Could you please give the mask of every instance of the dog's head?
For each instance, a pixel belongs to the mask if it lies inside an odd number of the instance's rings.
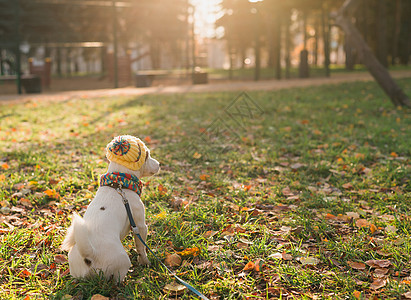
[[[151,176],[157,173],[160,169],[160,165],[158,161],[151,157],[150,151],[146,145],[139,139],[133,136],[127,135],[115,137],[107,146],[107,157],[110,162],[108,172],[120,172],[133,174],[139,178],[144,177]]]

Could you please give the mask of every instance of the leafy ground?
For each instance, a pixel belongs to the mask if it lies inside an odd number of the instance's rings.
[[[242,94],[234,93],[151,95],[134,98],[73,99],[57,103],[32,102],[0,106],[0,199],[1,203],[0,228],[0,290],[2,299],[88,299],[96,293],[116,299],[168,299],[172,278],[150,254],[150,268],[138,267],[130,235],[124,243],[132,258],[133,266],[124,283],[120,285],[97,278],[89,281],[75,280],[70,277],[65,254],[59,248],[73,212],[83,213],[98,187],[98,179],[107,167],[103,149],[113,136],[126,133],[138,136],[145,140],[162,164],[161,174],[146,181],[142,199],[146,205],[149,230],[148,245],[181,277],[197,287],[211,299],[409,299],[411,286],[410,153],[411,120],[409,111],[394,109],[375,83],[353,83],[322,87]],[[411,78],[398,81],[411,95]],[[186,291],[179,299],[188,299],[193,296]]]

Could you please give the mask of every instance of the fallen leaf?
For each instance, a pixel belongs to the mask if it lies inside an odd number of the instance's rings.
[[[282,255],[282,259],[288,261],[292,260],[293,259],[291,255],[287,253],[283,252]]]
[[[365,262],[368,266],[376,268],[387,268],[391,266],[391,262],[388,260],[369,260]]]
[[[218,233],[218,231],[208,230],[210,231],[206,231],[204,234],[205,239],[206,238],[210,238],[214,236],[214,235]]]
[[[376,268],[374,271],[375,274],[378,275],[386,275],[389,271],[389,269],[385,268]]]
[[[404,298],[407,299],[411,299],[411,291],[407,292],[401,295],[403,299]]]
[[[343,188],[348,189],[353,189],[353,185],[350,183],[346,183],[342,185]]]
[[[243,269],[243,271],[252,270],[255,268],[255,264],[251,261],[249,261],[245,266]]]
[[[165,218],[167,214],[166,211],[163,211],[153,217],[156,219],[163,219]]]
[[[0,182],[4,181],[6,177],[5,176],[4,174],[0,174]]]
[[[299,259],[301,260],[299,261],[303,264],[301,265],[316,265],[321,261],[317,258],[313,257],[303,257]]]
[[[150,143],[151,143],[151,139],[150,136],[146,136],[144,139],[145,142]]]
[[[377,230],[377,229],[376,225],[372,224],[371,223],[370,228],[371,234],[374,234]]]
[[[104,296],[100,294],[96,294],[92,296],[91,299],[92,300],[109,300],[109,298]]]
[[[357,219],[361,216],[356,212],[346,212],[346,214],[349,218],[356,219]]]
[[[200,153],[196,152],[193,154],[193,158],[196,159],[198,159],[202,157],[202,155]]]
[[[163,288],[163,290],[165,293],[169,293],[176,296],[179,295],[183,294],[184,292],[187,288],[186,286],[179,284],[175,282],[168,284]]]
[[[358,219],[356,222],[356,226],[360,228],[365,227],[366,227],[370,226],[370,222],[369,222],[365,219]]]
[[[200,249],[198,247],[194,247],[192,248],[188,248],[182,251],[177,253],[178,254],[182,256],[190,256],[190,255],[194,256],[194,257],[199,255],[200,253]]]
[[[262,265],[262,261],[261,259],[257,259],[254,263],[255,264],[255,268],[253,269],[257,272],[260,272],[261,268],[263,264]]]
[[[11,167],[6,163],[3,163],[2,165],[1,163],[1,167],[5,170],[7,170]]]
[[[166,256],[165,263],[168,267],[173,267],[181,265],[182,261],[182,260],[181,256],[176,253],[172,253],[174,254],[169,254]]]
[[[67,262],[67,257],[64,255],[58,254],[54,256],[54,261],[57,263],[63,263]]]
[[[360,262],[347,261],[347,264],[352,268],[358,270],[363,270],[367,267],[366,266],[364,263]]]
[[[377,279],[372,282],[374,283],[371,283],[370,288],[371,289],[376,290],[381,288],[385,286],[386,284],[386,280],[384,279]]]
[[[32,207],[31,201],[30,200],[25,198],[21,198],[18,202],[20,204],[26,207]]]
[[[277,259],[282,259],[283,257],[281,253],[277,252],[276,253],[270,254],[269,257]]]
[[[392,225],[389,225],[385,227],[385,232],[390,233],[394,233],[398,230],[397,229],[396,227]]]
[[[210,175],[202,174],[199,176],[200,180],[205,181],[210,177]]]
[[[360,299],[361,296],[361,292],[356,290],[353,292],[353,296],[357,299]]]

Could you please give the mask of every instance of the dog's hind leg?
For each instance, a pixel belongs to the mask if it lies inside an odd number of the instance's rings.
[[[146,251],[146,247],[144,245],[136,235],[134,235],[134,238],[136,249],[139,254],[138,261],[140,265],[149,265],[149,261],[147,257]],[[147,238],[147,227],[145,224],[142,226],[138,226],[139,233],[143,241],[146,242]]]

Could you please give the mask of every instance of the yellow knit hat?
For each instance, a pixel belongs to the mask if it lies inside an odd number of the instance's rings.
[[[146,151],[145,144],[139,139],[133,136],[128,135],[116,136],[107,146],[106,149],[106,156],[109,161],[115,162],[128,168],[132,170],[137,170],[141,168],[144,163],[146,159]]]

